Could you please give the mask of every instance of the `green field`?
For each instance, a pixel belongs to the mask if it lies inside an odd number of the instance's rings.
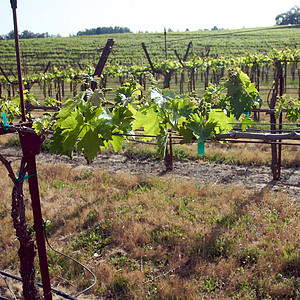
[[[142,66],[148,63],[141,45],[143,41],[146,45],[153,62],[157,62],[165,60],[165,38],[163,33],[130,33],[126,34],[118,34],[74,37],[20,40],[23,69],[25,74],[35,72],[44,71],[50,60],[60,71],[70,66],[79,69],[78,62],[83,66],[96,64],[108,39],[113,39],[115,43],[113,47],[113,52],[109,58],[109,64],[133,65],[134,64]],[[300,28],[274,26],[272,27],[232,30],[204,31],[186,32],[167,32],[167,55],[169,60],[177,60],[174,51],[176,49],[181,59],[186,51],[188,43],[192,42],[193,45],[189,54],[189,59],[195,54],[200,56],[206,54],[206,48],[210,48],[209,57],[233,57],[242,56],[248,53],[269,53],[273,48],[280,49],[289,48],[293,49],[298,48],[300,44],[299,40]],[[0,41],[0,66],[10,75],[11,71],[16,72],[16,68],[14,46],[14,41]]]

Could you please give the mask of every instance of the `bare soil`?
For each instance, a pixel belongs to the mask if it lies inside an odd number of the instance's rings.
[[[277,193],[282,191],[293,200],[300,202],[300,168],[281,168],[281,180],[277,181],[272,180],[271,168],[266,166],[242,166],[212,163],[201,160],[190,160],[186,159],[174,161],[174,169],[170,172],[165,172],[165,167],[162,160],[153,158],[142,158],[128,157],[124,155],[111,154],[100,154],[92,163],[88,165],[84,157],[80,155],[75,155],[72,161],[66,157],[58,156],[47,153],[42,153],[37,156],[37,163],[64,163],[74,167],[80,165],[87,165],[87,168],[98,168],[112,172],[122,171],[134,174],[152,175],[170,177],[190,179],[200,185],[233,184],[244,187],[245,189],[260,192],[267,190]],[[0,153],[11,161],[19,160],[23,154],[19,148],[4,147],[0,147]]]

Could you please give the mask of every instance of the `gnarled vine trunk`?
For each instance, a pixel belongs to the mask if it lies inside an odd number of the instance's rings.
[[[20,260],[20,273],[22,278],[23,286],[23,296],[25,300],[34,300],[41,299],[38,293],[37,288],[35,284],[35,269],[34,262],[36,254],[34,241],[32,237],[32,231],[28,228],[26,220],[24,199],[23,192],[23,180],[25,172],[25,165],[24,158],[22,161],[19,175],[19,179],[15,177],[11,166],[9,162],[0,154],[0,160],[5,166],[9,173],[9,177],[13,180],[14,184],[12,195],[12,210],[11,215],[13,220],[13,224],[16,231],[16,235],[20,245],[18,252]]]

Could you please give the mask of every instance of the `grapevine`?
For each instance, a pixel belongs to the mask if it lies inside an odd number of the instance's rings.
[[[156,138],[160,157],[165,157],[168,138],[170,134],[182,136],[185,142],[204,142],[208,139],[215,139],[216,134],[228,132],[232,129],[231,123],[239,119],[245,119],[245,114],[251,112],[252,106],[260,104],[257,91],[250,81],[248,76],[239,69],[234,69],[219,90],[221,100],[218,105],[214,105],[214,96],[207,92],[203,99],[194,94],[188,94],[178,95],[170,90],[160,90],[154,83],[146,95],[141,97],[142,86],[132,81],[125,84],[116,91],[116,101],[114,107],[112,102],[106,100],[103,92],[99,89],[94,91],[89,88],[66,102],[61,110],[53,114],[45,113],[44,117],[33,120],[33,127],[39,135],[52,131],[51,139],[51,151],[61,155],[66,155],[72,158],[74,151],[83,152],[89,163],[93,160],[102,149],[112,146],[116,152],[128,136],[134,136],[137,129],[143,129],[144,133],[143,141]],[[11,116],[9,111],[2,105],[3,110]],[[225,87],[228,93],[224,92]]]

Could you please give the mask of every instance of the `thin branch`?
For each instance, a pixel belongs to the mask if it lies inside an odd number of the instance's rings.
[[[9,177],[13,180],[11,181],[15,182],[17,178],[16,177],[11,166],[11,162],[8,161],[4,156],[0,154],[0,160],[6,168],[9,174]]]

